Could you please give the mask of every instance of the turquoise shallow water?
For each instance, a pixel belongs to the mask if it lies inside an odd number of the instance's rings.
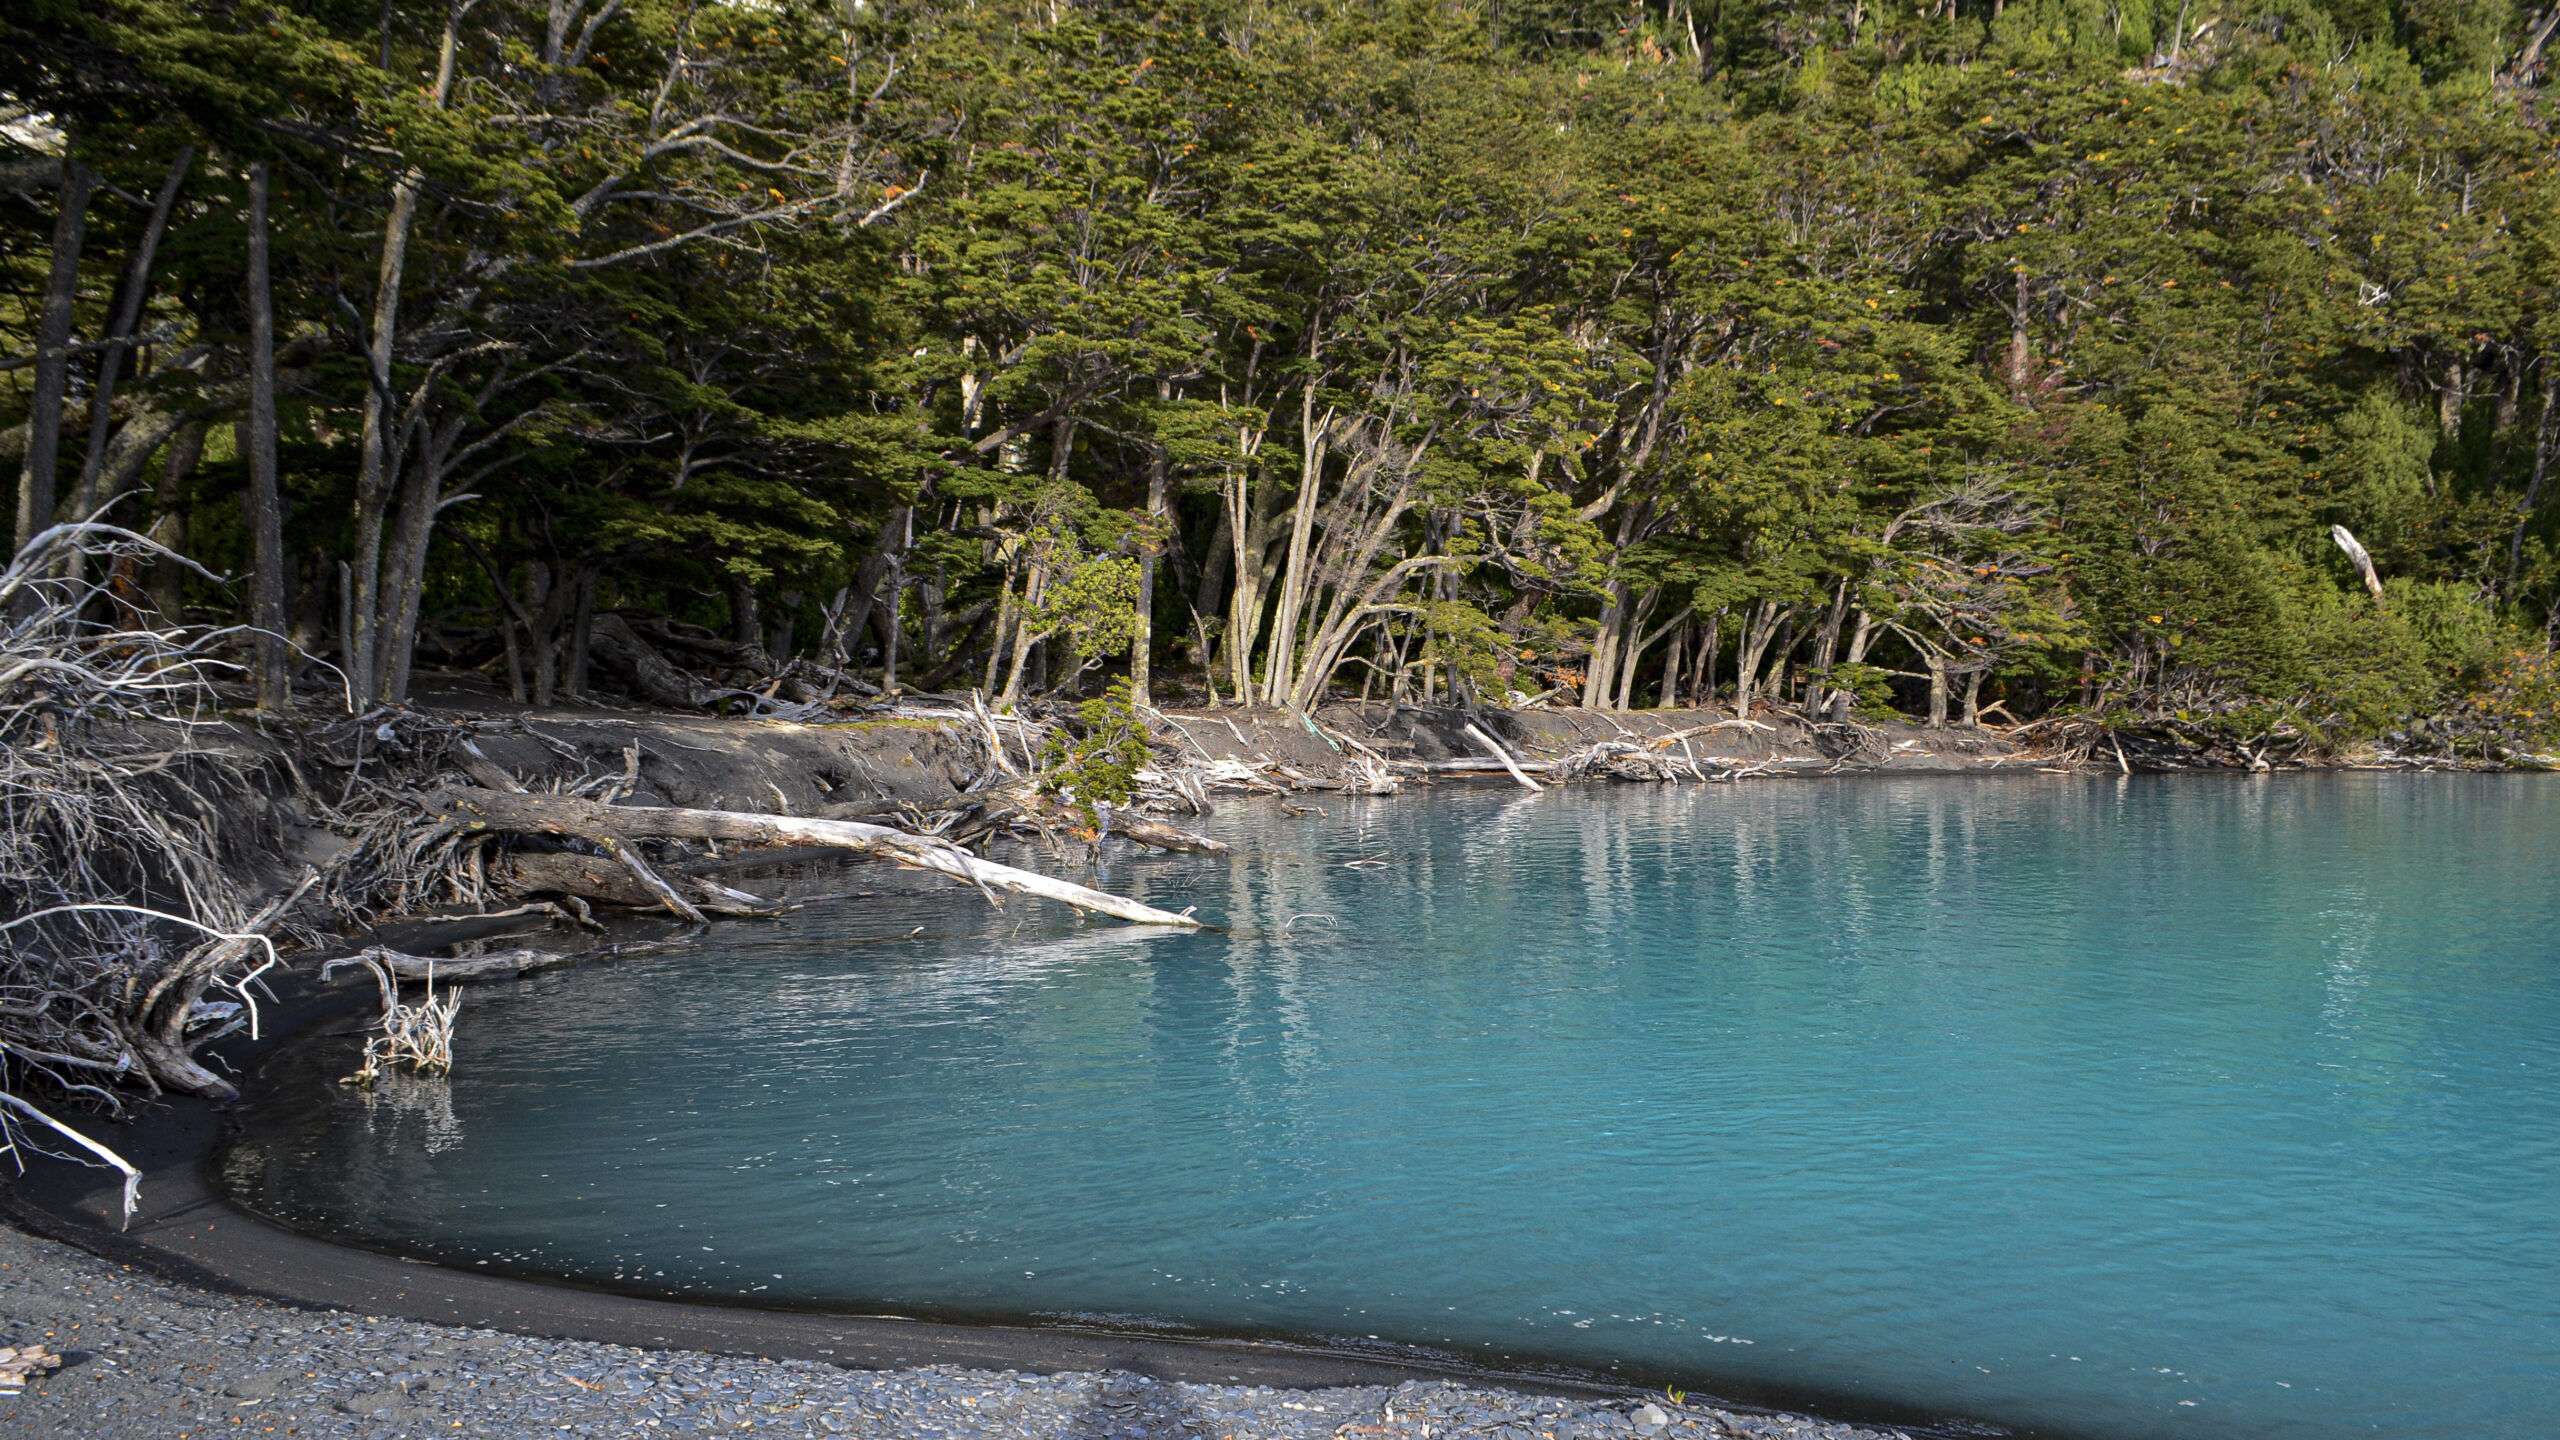
[[[2530,777],[2346,776],[1870,780],[1526,793],[1486,788],[1219,818],[1236,856],[1111,861],[1103,883],[1208,914],[1232,933],[1152,934],[950,892],[833,902],[777,926],[722,928],[701,952],[472,992],[453,1083],[359,1098],[306,1071],[224,1163],[231,1184],[272,1214],[413,1252],[664,1291],[965,1314],[1108,1316],[1201,1328],[1425,1345],[1478,1360],[1569,1364],[1709,1392],[2082,1437],[2538,1437],[2560,1432],[2560,783]]]

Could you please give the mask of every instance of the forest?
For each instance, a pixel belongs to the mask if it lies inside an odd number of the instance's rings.
[[[225,629],[265,709],[304,693],[392,706],[451,676],[542,706],[603,693],[754,710],[778,690],[706,686],[668,655],[720,653],[821,701],[845,685],[985,693],[998,711],[1049,696],[1310,709],[1333,697],[1474,705],[1791,705],[1807,714],[1969,724],[2060,715],[2200,746],[2315,754],[2375,738],[2435,751],[2547,746],[2560,731],[2560,186],[2546,93],[2559,6],[2513,0],[1384,0],[306,0],[15,0],[0,24],[0,440],[22,547],[59,522],[102,519],[194,561],[126,548],[102,583],[122,604]]]

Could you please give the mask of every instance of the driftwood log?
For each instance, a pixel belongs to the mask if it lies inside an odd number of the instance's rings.
[[[566,895],[639,909],[660,909],[666,897],[642,883],[620,859],[562,851],[545,853],[517,851],[492,865],[489,877],[510,892],[522,895]],[[698,876],[666,871],[663,883],[705,916],[744,917],[770,915],[784,908],[757,896]]]
[[[656,839],[780,846],[819,846],[883,858],[908,867],[933,871],[977,886],[992,899],[995,890],[1026,894],[1133,923],[1191,928],[1202,923],[1188,913],[1169,912],[1132,900],[976,857],[946,842],[862,822],[670,807],[617,806],[561,795],[517,793],[486,789],[448,789],[427,798],[431,811],[464,829],[582,838],[612,851],[627,852],[626,839]]]
[[[1527,773],[1493,737],[1471,720],[1464,727],[1466,733],[1485,747],[1504,767],[1515,782],[1534,793],[1544,788]]]
[[[1210,838],[1154,819],[1135,809],[1107,804],[1096,807],[1104,820],[1104,831],[1154,849],[1191,853],[1229,854],[1229,846]]]

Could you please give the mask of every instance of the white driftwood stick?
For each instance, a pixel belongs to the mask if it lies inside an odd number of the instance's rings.
[[[122,1193],[122,1227],[128,1227],[137,1210],[141,1172],[120,1154],[8,1091],[0,1091],[0,1104],[29,1120],[42,1125],[71,1142],[123,1176]]]
[[[510,832],[734,842],[748,844],[821,846],[877,856],[909,867],[934,871],[982,888],[1030,895],[1137,924],[1197,928],[1201,922],[1189,914],[1166,911],[1123,897],[979,858],[945,842],[863,822],[670,807],[610,806],[566,796],[517,794],[486,790],[448,790],[429,802],[441,813],[466,826]]]
[[[1522,770],[1505,749],[1478,725],[1471,721],[1465,725],[1465,732],[1485,746],[1521,786],[1533,792],[1541,792],[1543,787]]]
[[[2378,605],[2384,601],[2385,592],[2370,554],[2348,528],[2341,524],[2332,524],[2331,535],[2333,541],[2357,567],[2368,590]]]

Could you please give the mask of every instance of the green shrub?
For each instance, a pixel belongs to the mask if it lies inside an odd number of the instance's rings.
[[[1093,830],[1101,827],[1099,804],[1127,804],[1134,798],[1137,772],[1147,764],[1150,754],[1147,732],[1137,718],[1128,680],[1115,680],[1104,696],[1082,702],[1077,709],[1077,734],[1062,727],[1052,733],[1045,747],[1037,783],[1042,791],[1065,799]]]

